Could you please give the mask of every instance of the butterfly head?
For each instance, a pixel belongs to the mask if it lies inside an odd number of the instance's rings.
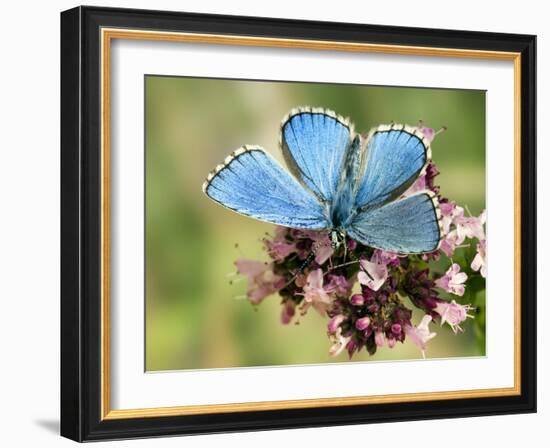
[[[337,229],[333,229],[330,234],[331,247],[335,250],[337,250],[345,241],[345,233],[342,231]]]

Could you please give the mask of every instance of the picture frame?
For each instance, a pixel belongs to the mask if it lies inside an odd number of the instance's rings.
[[[536,36],[526,35],[321,22],[92,7],[81,6],[61,13],[61,436],[80,441],[306,427],[536,412],[536,273],[537,269],[536,204]],[[117,205],[111,200],[112,166],[111,88],[110,79],[113,70],[112,43],[119,40],[197,44],[204,46],[230,45],[259,52],[268,48],[353,54],[398,55],[409,57],[428,57],[473,61],[508,61],[513,67],[513,82],[508,95],[513,96],[513,138],[514,176],[503,181],[513,186],[513,241],[510,257],[514,274],[510,296],[513,303],[513,367],[513,386],[431,392],[414,392],[363,396],[319,397],[291,400],[247,401],[233,403],[113,409],[110,402],[113,389],[111,370],[112,349],[111,340],[113,305],[110,294],[112,284],[117,281],[110,269],[110,251],[118,236],[110,230],[112,208]],[[244,66],[241,78],[250,78]]]

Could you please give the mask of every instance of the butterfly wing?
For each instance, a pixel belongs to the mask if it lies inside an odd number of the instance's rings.
[[[317,199],[301,185],[261,148],[254,146],[245,146],[238,149],[225,159],[224,163],[211,172],[203,185],[203,191],[212,199],[222,205],[238,213],[263,221],[293,228],[310,229],[323,229],[329,226],[324,214],[323,207]]]
[[[281,126],[281,147],[285,161],[293,175],[322,201],[332,201],[335,193],[342,168],[343,158],[351,139],[352,125],[347,120],[331,111],[319,108],[303,107],[292,110],[283,120]]]
[[[437,198],[434,194],[428,191],[424,191],[389,203],[377,208],[370,208],[358,213],[346,230],[347,234],[353,238],[368,246],[392,252],[409,254],[414,253],[425,253],[434,251],[438,248],[441,236],[440,213]]]
[[[402,125],[382,125],[370,132],[366,143],[366,161],[361,178],[358,181],[355,203],[357,208],[368,208],[389,202],[399,197],[418,177],[427,164],[431,156],[429,142],[418,129]]]

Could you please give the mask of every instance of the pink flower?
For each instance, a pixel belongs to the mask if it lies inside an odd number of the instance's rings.
[[[404,196],[409,196],[419,191],[423,191],[427,189],[427,184],[426,175],[425,173],[421,175],[420,175],[416,181],[407,189],[403,195]]]
[[[329,275],[329,282],[326,288],[327,291],[329,291],[339,297],[348,297],[351,291],[352,285],[344,276],[338,275]]]
[[[431,143],[435,137],[436,133],[436,132],[433,128],[423,127],[418,128],[418,129],[424,136],[429,143]]]
[[[409,196],[417,192],[421,191],[430,190],[438,195],[439,187],[435,185],[435,178],[440,174],[433,162],[430,162],[425,168],[421,175],[417,178],[415,182],[407,189],[403,196]]]
[[[250,302],[254,304],[258,304],[266,297],[281,289],[285,285],[285,281],[284,277],[279,276],[274,273],[272,269],[272,264],[254,260],[240,259],[235,262],[238,272],[248,278],[248,286],[247,295]]]
[[[286,325],[290,323],[295,314],[296,303],[291,300],[287,300],[282,303],[281,317],[281,323]]]
[[[392,252],[385,251],[380,249],[376,249],[374,253],[376,254],[376,260],[381,263],[388,265],[396,266],[399,265],[399,261],[400,255]]]
[[[485,239],[484,225],[486,220],[486,214],[484,210],[479,217],[468,217],[464,216],[464,208],[457,206],[455,202],[440,202],[441,221],[443,233],[446,237],[442,242],[442,250],[450,257],[457,246],[463,243],[466,238],[470,238]],[[451,225],[455,225],[455,229],[451,231]]]
[[[323,272],[320,268],[316,270],[312,271],[308,274],[306,284],[303,288],[304,294],[304,312],[309,306],[313,306],[323,317],[332,302],[332,298],[330,296],[331,291],[324,288],[323,285]]]
[[[456,230],[453,230],[446,235],[441,241],[440,250],[445,253],[448,257],[452,257],[458,245],[458,236]]]
[[[440,288],[448,292],[461,296],[465,293],[465,287],[464,282],[468,279],[467,274],[460,272],[460,267],[457,263],[453,263],[450,268],[446,271],[445,275],[441,277],[435,281],[435,285]]]
[[[272,240],[272,241],[265,239],[264,242],[265,246],[270,257],[275,261],[280,261],[284,259],[292,253],[296,252],[296,246],[293,244],[281,241]]]
[[[480,240],[477,246],[477,253],[473,260],[471,264],[471,269],[475,271],[479,271],[482,277],[486,278],[487,273],[486,258],[486,240]]]
[[[432,317],[426,313],[422,319],[420,324],[415,327],[411,325],[405,325],[403,329],[407,337],[409,337],[414,344],[420,349],[424,358],[425,358],[425,351],[427,346],[427,342],[436,336],[436,333],[430,332],[429,328],[429,324],[432,320]]]
[[[345,319],[345,315],[340,314],[331,318],[327,326],[327,332],[330,334],[336,334],[341,324]]]
[[[468,317],[473,318],[473,316],[466,313],[474,308],[469,305],[464,305],[458,304],[454,299],[450,302],[439,302],[434,310],[437,313],[441,316],[441,325],[447,322],[455,333],[462,330],[459,324],[466,320]]]
[[[449,234],[451,225],[456,217],[460,215],[463,216],[464,210],[462,207],[458,207],[455,202],[441,202],[439,205],[441,213],[441,222],[443,230],[444,235]]]
[[[458,238],[456,243],[461,244],[466,238],[475,238],[479,240],[484,240],[485,236],[484,225],[486,221],[486,211],[482,212],[479,217],[464,217],[464,211],[461,207],[461,212],[454,218],[453,223],[455,224]]]
[[[333,254],[334,250],[331,245],[323,245],[316,249],[315,254],[315,261],[320,265],[324,264]]]
[[[313,242],[312,249],[315,254],[315,261],[320,265],[324,264],[334,253],[334,249],[331,241],[328,234],[325,232],[309,230],[303,230],[298,232],[300,237],[311,239]]]
[[[421,132],[425,139],[430,143],[434,140],[436,136],[447,129],[446,125],[436,131],[435,129],[423,126],[422,127],[422,123],[420,123],[419,127],[415,128]]]
[[[351,338],[350,336],[346,337],[342,336],[341,329],[342,328],[338,327],[337,332],[331,336],[331,340],[333,344],[329,350],[329,355],[334,357],[339,355],[346,347],[349,342],[350,342]]]
[[[297,251],[295,244],[288,241],[287,237],[291,234],[291,229],[281,226],[276,226],[273,239],[264,238],[263,243],[270,257],[275,261],[281,261],[289,255]]]
[[[361,269],[358,274],[358,278],[359,282],[374,291],[378,291],[388,278],[388,274],[387,265],[380,260],[380,255],[375,251],[370,261],[362,260],[360,262]]]

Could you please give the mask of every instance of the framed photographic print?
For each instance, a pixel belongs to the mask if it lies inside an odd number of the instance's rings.
[[[80,7],[61,13],[61,229],[62,235],[61,434],[76,441],[536,412],[536,283],[535,36],[88,7]]]

